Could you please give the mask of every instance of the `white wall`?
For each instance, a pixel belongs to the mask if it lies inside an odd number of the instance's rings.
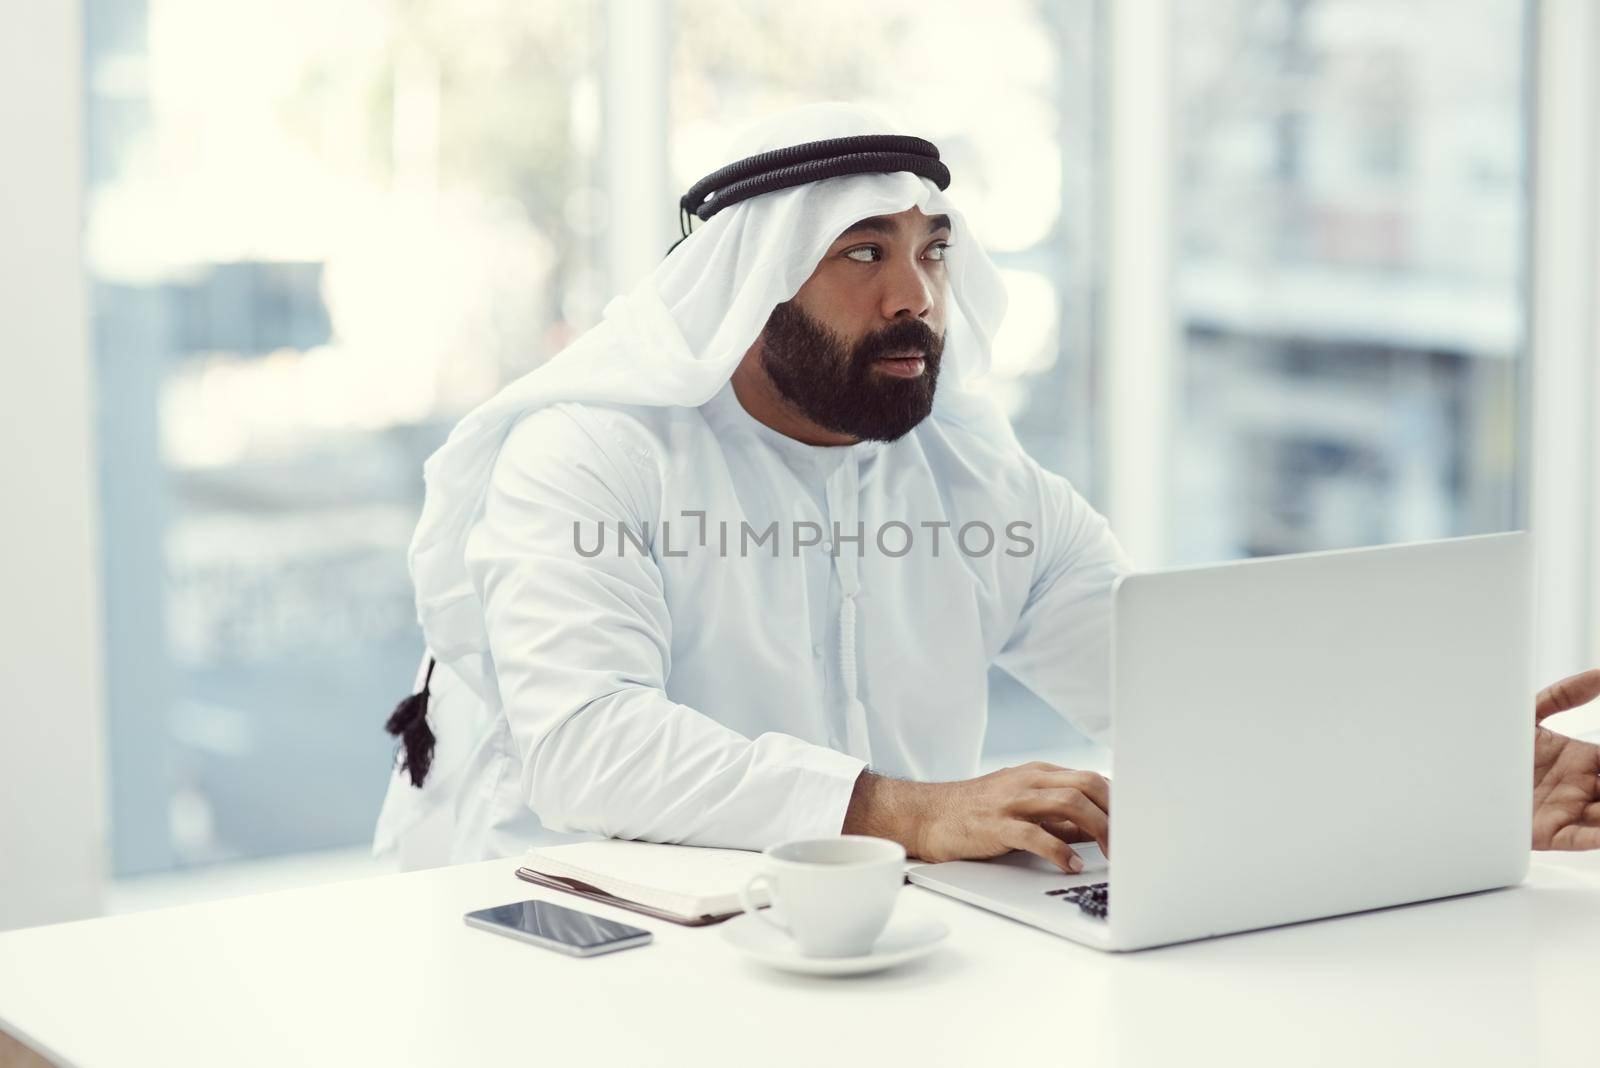
[[[1600,662],[1600,486],[1600,434],[1595,427],[1600,406],[1600,165],[1600,10],[1589,0],[1547,0],[1537,5],[1536,120],[1534,151],[1530,424],[1524,445],[1531,485],[1529,525],[1537,547],[1537,687]],[[1599,704],[1553,721],[1554,727],[1576,733],[1600,729]]]
[[[1105,173],[1102,188],[1108,211],[1104,236],[1106,271],[1102,301],[1104,358],[1099,397],[1101,431],[1097,442],[1107,518],[1136,566],[1149,569],[1170,563],[1169,466],[1173,371],[1178,326],[1172,303],[1173,242],[1172,183],[1172,14],[1170,0],[1119,0],[1108,6]]]
[[[104,772],[97,510],[93,467],[91,377],[85,286],[81,265],[83,114],[81,10],[79,3],[0,0],[0,929],[97,914],[105,866],[103,796]]]
[[[606,244],[611,293],[627,293],[656,267],[679,234],[675,213],[663,209],[676,204],[680,192],[667,188],[667,83],[672,8],[664,3],[635,4],[624,0],[605,0],[602,9],[602,167],[609,205]]]

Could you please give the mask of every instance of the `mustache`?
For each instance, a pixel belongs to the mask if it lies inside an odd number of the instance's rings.
[[[943,336],[934,332],[926,323],[916,319],[907,319],[892,324],[860,340],[854,348],[852,362],[858,366],[888,355],[914,350],[924,354],[929,363],[937,363],[942,355],[944,344]]]

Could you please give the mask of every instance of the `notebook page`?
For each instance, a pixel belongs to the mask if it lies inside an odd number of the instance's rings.
[[[738,909],[737,890],[759,870],[761,854],[749,851],[614,840],[603,840],[529,849],[523,864],[544,874],[574,878],[619,897],[689,915]],[[766,903],[763,887],[756,892],[757,903]]]

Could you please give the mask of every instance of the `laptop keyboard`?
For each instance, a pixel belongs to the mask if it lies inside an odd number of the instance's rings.
[[[1094,918],[1104,920],[1107,916],[1109,905],[1109,887],[1107,881],[1077,887],[1054,889],[1045,892],[1047,896],[1057,896],[1063,901],[1077,904],[1084,913]]]

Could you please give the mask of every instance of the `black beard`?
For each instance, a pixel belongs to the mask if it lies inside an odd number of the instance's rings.
[[[829,328],[788,301],[775,306],[762,332],[761,364],[779,393],[809,420],[828,430],[864,440],[893,441],[903,436],[930,414],[945,340],[919,319],[903,319],[861,339],[853,348]],[[873,362],[882,356],[910,351],[921,352],[926,363],[922,374],[914,378],[903,378],[873,371]]]

